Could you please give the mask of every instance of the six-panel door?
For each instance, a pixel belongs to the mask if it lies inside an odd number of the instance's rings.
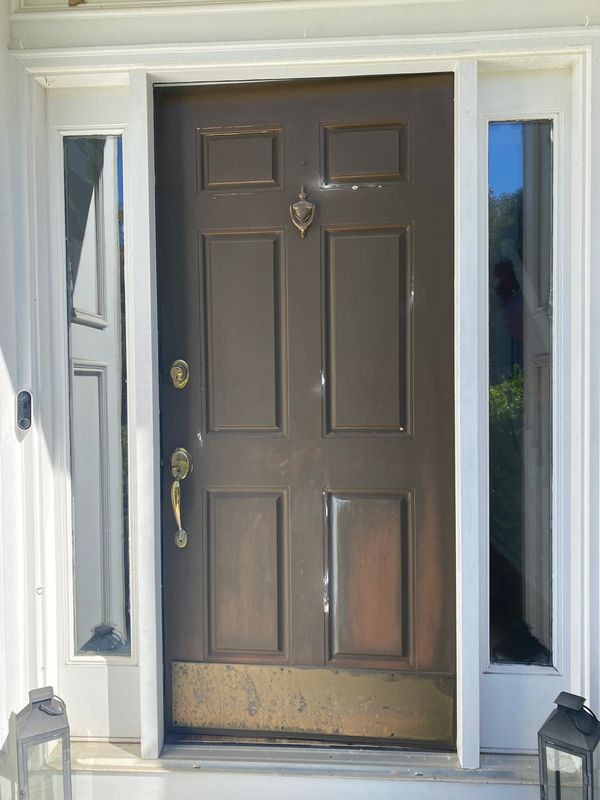
[[[160,306],[164,601],[167,725],[173,731],[394,740],[449,745],[454,739],[454,670],[453,225],[453,86],[450,74],[201,87],[165,87],[156,90],[157,204]],[[190,535],[186,548],[175,547],[169,456],[177,446],[191,452],[195,469],[181,484],[182,524]],[[316,216],[303,239],[291,221],[290,208],[303,189]],[[178,357],[190,364],[190,381],[183,390],[173,387],[168,370]]]

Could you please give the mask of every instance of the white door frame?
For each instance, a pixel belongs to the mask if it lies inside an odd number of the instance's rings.
[[[535,745],[537,732],[558,694],[572,688],[572,678],[579,682],[573,670],[571,647],[577,648],[581,623],[572,607],[571,581],[578,582],[581,566],[571,555],[572,546],[578,544],[579,532],[572,511],[570,454],[574,448],[570,421],[578,417],[572,410],[580,392],[575,391],[572,370],[578,360],[571,358],[581,345],[577,322],[572,319],[572,309],[579,306],[577,282],[579,271],[574,258],[571,237],[573,232],[572,201],[566,189],[571,186],[572,143],[572,77],[569,72],[522,72],[523,77],[515,82],[511,73],[489,72],[482,74],[479,85],[479,208],[483,211],[488,203],[488,130],[491,121],[546,119],[551,121],[553,146],[552,261],[552,514],[552,667],[544,666],[491,663],[489,620],[489,504],[482,507],[481,547],[481,745],[483,750],[494,752],[523,752]],[[481,405],[486,407],[489,388],[487,305],[489,301],[487,213],[480,213],[480,258],[485,322],[480,332],[484,359],[480,387]],[[482,497],[489,497],[489,470],[487,458],[481,484]],[[481,448],[484,455],[489,453],[487,418]]]
[[[158,361],[153,154],[153,84],[159,82],[206,82],[418,72],[451,71],[456,74],[455,151],[455,321],[457,637],[457,738],[459,758],[463,767],[478,767],[480,747],[480,532],[485,523],[486,466],[482,448],[488,418],[480,395],[486,358],[479,335],[485,324],[479,231],[479,188],[475,155],[478,145],[478,72],[482,69],[572,69],[574,162],[571,198],[574,225],[571,255],[574,271],[573,312],[583,314],[572,353],[572,376],[580,381],[573,413],[570,451],[573,559],[582,588],[572,596],[574,618],[583,621],[572,650],[572,689],[582,691],[596,708],[600,700],[598,669],[600,647],[598,597],[600,507],[597,488],[600,477],[600,363],[590,344],[600,340],[600,316],[591,314],[592,298],[600,298],[600,229],[591,226],[591,214],[600,210],[600,58],[598,30],[479,36],[351,39],[173,47],[99,48],[45,52],[16,52],[12,57],[23,72],[20,83],[29,99],[18,104],[18,124],[24,135],[21,156],[25,156],[45,134],[43,112],[31,126],[31,105],[42,110],[45,100],[35,81],[47,88],[128,85],[127,127],[129,162],[125,167],[129,189],[128,281],[129,417],[132,432],[131,465],[133,478],[132,527],[137,562],[138,638],[142,756],[156,759],[162,749],[163,727],[158,405]],[[32,175],[20,198],[32,228],[31,286],[44,286],[47,264],[42,255],[49,242],[45,224],[35,224],[47,214],[47,195],[35,191],[43,167],[37,158],[29,166]],[[55,480],[51,462],[40,455],[37,483],[29,490],[38,520],[49,508],[60,525],[60,511],[49,497],[48,478]],[[51,613],[38,611],[38,663],[43,674],[52,677],[48,653],[55,639]],[[31,530],[41,567],[49,574],[54,568],[48,550],[53,541],[43,525]],[[52,333],[52,312],[47,308],[34,317],[34,342]],[[32,385],[34,389],[44,348],[42,344],[32,356]],[[61,426],[56,417],[48,426]]]

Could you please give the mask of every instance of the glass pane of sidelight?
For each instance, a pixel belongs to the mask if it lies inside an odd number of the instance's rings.
[[[127,460],[127,398],[124,285],[123,178],[122,136],[102,136],[69,136],[64,138],[64,160],[67,282],[69,319],[71,430],[71,477],[72,493],[75,651],[80,654],[126,655],[130,653]]]
[[[490,657],[493,662],[548,665],[552,663],[551,425],[552,322],[552,125],[551,121],[490,122],[489,131],[489,455],[490,503]]]

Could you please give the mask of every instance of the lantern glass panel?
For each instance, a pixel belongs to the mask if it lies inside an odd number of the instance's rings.
[[[27,745],[27,757],[28,800],[62,800],[65,796],[64,792],[63,767],[63,748],[61,739],[48,742],[35,742]]]
[[[546,758],[548,777],[548,791],[547,800],[582,800],[584,796],[584,766],[582,757],[577,755],[547,746],[546,751]]]

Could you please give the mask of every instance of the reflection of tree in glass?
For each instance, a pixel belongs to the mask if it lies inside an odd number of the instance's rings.
[[[523,307],[521,286],[515,271],[513,261],[505,257],[503,244],[509,239],[519,257],[522,252],[522,189],[513,193],[496,196],[491,192],[489,199],[490,241],[490,315],[492,322],[496,320],[490,331],[490,385],[489,408],[490,462],[490,518],[491,544],[510,568],[518,573],[520,564],[523,504],[522,469],[523,405],[523,370],[522,351]],[[520,578],[515,574],[511,593],[512,602],[521,606]],[[503,599],[491,606],[502,608],[506,603],[506,587],[491,585],[503,593]]]
[[[523,259],[523,191],[520,187],[515,192],[496,195],[490,189],[489,196],[489,225],[490,263],[496,263],[502,256],[502,243],[508,238],[512,239],[516,244],[519,257]]]
[[[490,462],[490,515],[494,522],[492,529],[492,541],[514,565],[519,565],[521,551],[520,544],[515,541],[515,532],[520,530],[522,523],[522,477],[521,473],[523,422],[523,373],[519,365],[514,365],[513,374],[500,383],[490,386],[489,395],[489,420],[490,452],[494,452],[494,458]]]
[[[532,633],[525,619],[523,573],[524,501],[524,369],[523,336],[524,310],[522,284],[523,278],[523,191],[519,189],[513,193],[496,196],[491,192],[489,197],[490,331],[489,446],[490,458],[490,573],[491,643],[494,660],[536,663],[550,663],[550,653]]]
[[[515,273],[513,261],[509,259],[502,259],[495,264],[494,273],[496,284],[495,292],[500,300],[500,310],[506,330],[510,338],[516,342],[523,342],[523,296],[520,284]]]

